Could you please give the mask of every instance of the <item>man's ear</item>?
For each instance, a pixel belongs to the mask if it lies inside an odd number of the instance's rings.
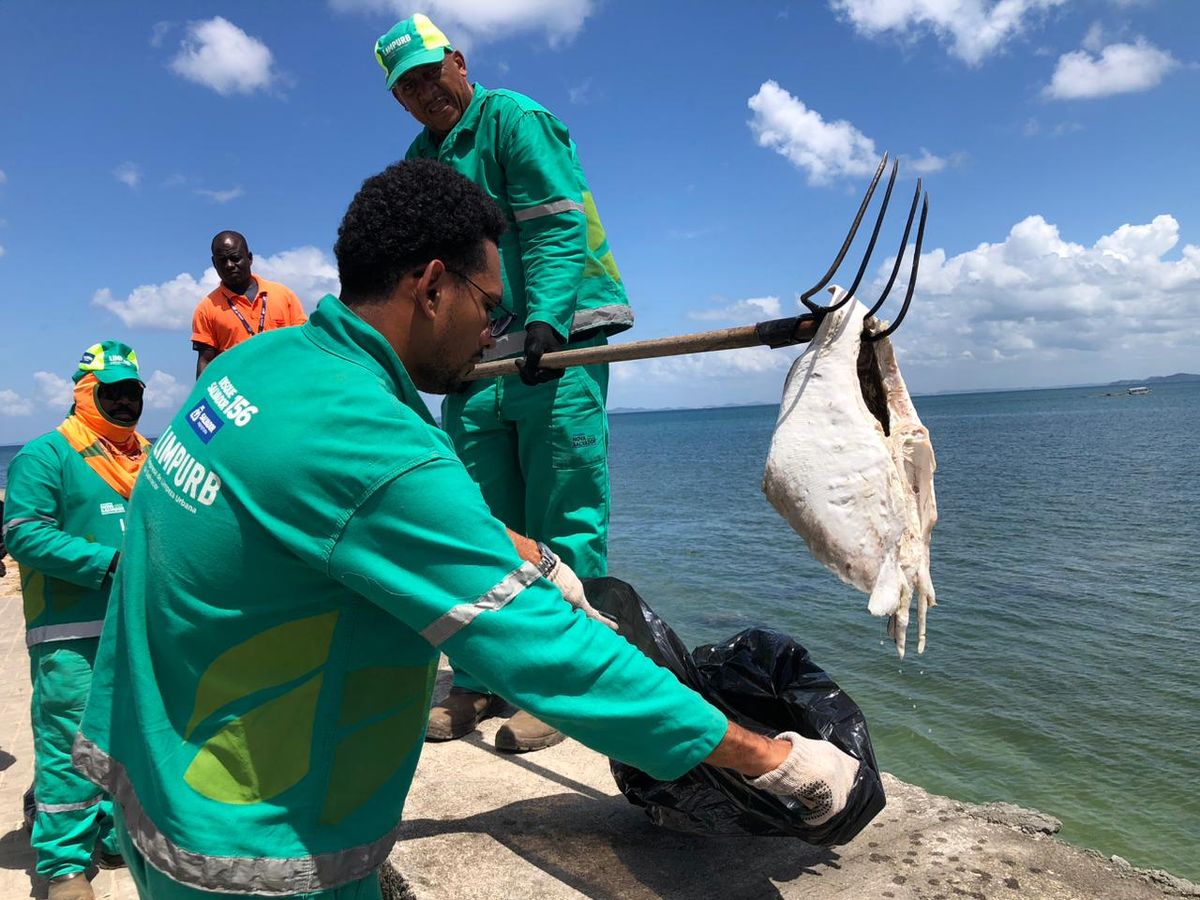
[[[415,295],[416,305],[421,314],[430,319],[435,319],[441,306],[444,291],[448,288],[448,271],[441,260],[435,259],[429,262],[419,277],[415,289]]]

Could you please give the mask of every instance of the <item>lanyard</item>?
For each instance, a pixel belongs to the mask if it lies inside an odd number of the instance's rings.
[[[250,336],[263,332],[265,323],[265,318],[267,310],[267,295],[265,291],[260,291],[259,294],[262,300],[262,304],[258,328],[258,332],[253,331],[250,325],[236,306],[234,299],[230,298],[227,301],[230,307]]]

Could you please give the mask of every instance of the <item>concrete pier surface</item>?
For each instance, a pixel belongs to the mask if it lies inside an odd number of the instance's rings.
[[[405,811],[405,827],[390,857],[418,900],[485,898],[880,898],[950,900],[957,898],[1123,898],[1200,897],[1197,886],[1162,872],[1148,872],[1063,843],[1052,836],[1058,824],[1049,816],[1000,804],[982,807],[959,803],[885,776],[888,806],[850,845],[825,851],[791,839],[721,838],[679,835],[658,828],[618,793],[605,758],[570,740],[535,754],[514,756],[497,753],[491,743],[501,719],[490,719],[465,740],[426,746]],[[28,662],[16,570],[10,559],[10,573],[0,581],[0,770],[0,900],[47,896],[45,883],[32,876],[33,858],[21,820],[21,795],[32,779]],[[92,883],[100,900],[137,900],[127,873],[100,871]],[[444,670],[440,688],[444,691],[450,675]]]

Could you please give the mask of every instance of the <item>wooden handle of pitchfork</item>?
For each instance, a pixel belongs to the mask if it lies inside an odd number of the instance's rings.
[[[799,316],[763,322],[754,325],[655,339],[559,351],[541,356],[540,367],[558,370],[575,366],[672,356],[764,345],[773,348],[810,342],[815,334],[821,317],[808,314]],[[466,376],[465,381],[516,374],[518,357],[479,364]]]

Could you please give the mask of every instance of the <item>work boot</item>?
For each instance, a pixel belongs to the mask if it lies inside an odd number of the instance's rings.
[[[26,830],[32,833],[32,830],[36,816],[36,803],[34,791],[32,784],[23,795],[23,823]]]
[[[452,689],[443,702],[431,708],[425,740],[435,742],[458,739],[473,731],[482,720],[491,716],[493,707],[499,700],[493,695],[464,690]]]
[[[48,900],[95,900],[95,895],[85,873],[77,872],[72,874],[51,878],[49,885]]]
[[[498,729],[495,739],[495,745],[498,750],[509,752],[528,752],[548,748],[564,740],[563,734],[523,710],[516,712],[509,720]]]
[[[110,870],[128,867],[123,855],[119,853],[110,854],[103,851],[98,851],[93,858],[98,868],[102,870]]]

